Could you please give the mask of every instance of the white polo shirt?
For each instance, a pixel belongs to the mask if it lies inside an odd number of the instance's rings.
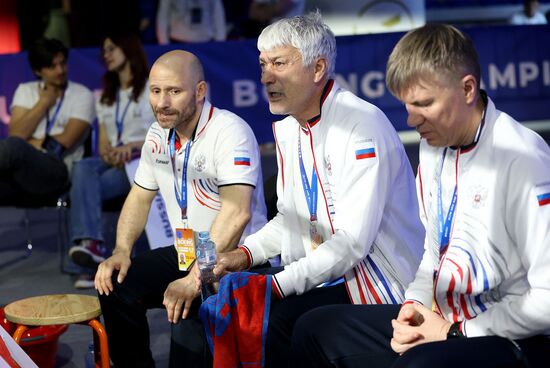
[[[122,126],[121,143],[126,144],[144,140],[149,127],[155,120],[148,98],[148,86],[146,85],[139,97],[137,102],[132,99],[133,88],[120,89],[118,93],[119,98],[118,107],[118,119],[122,120]],[[117,102],[115,101],[111,106],[97,101],[96,108],[99,124],[103,126],[106,130],[109,142],[114,148],[117,144],[118,132],[116,122]]]
[[[243,233],[242,239],[261,228],[266,222],[266,210],[263,193],[263,186],[259,148],[253,132],[243,119],[228,111],[215,108],[209,102],[205,101],[190,150],[187,168],[188,227],[196,231],[208,231],[221,207],[219,187],[224,185],[239,184],[251,185],[255,187],[251,206],[251,218]],[[175,194],[175,185],[169,145],[170,129],[163,129],[156,121],[149,129],[143,148],[139,166],[134,180],[137,185],[149,190],[159,190],[166,203],[167,210],[172,228],[183,227],[180,207]],[[182,174],[185,152],[185,144],[177,152],[176,166],[177,170],[176,187],[181,189]]]
[[[68,122],[72,118],[81,120],[91,124],[95,117],[94,100],[92,93],[89,89],[78,83],[68,81],[67,87],[58,113],[50,131],[50,135],[62,134]],[[11,110],[15,106],[32,109],[39,99],[39,89],[42,82],[39,80],[20,84],[17,88],[11,106]],[[65,153],[64,161],[70,171],[73,162],[82,158],[84,151],[83,142],[80,142]],[[46,136],[47,120],[47,116],[44,116],[31,136],[36,139],[42,139]],[[48,111],[48,116],[53,119],[58,105],[62,99],[58,98],[56,102]]]

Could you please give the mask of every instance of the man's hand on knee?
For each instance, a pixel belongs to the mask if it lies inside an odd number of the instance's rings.
[[[163,306],[164,305],[167,311],[168,321],[172,323],[177,323],[180,317],[186,319],[193,301],[200,293],[200,283],[197,283],[197,278],[193,270],[185,277],[174,281],[169,284],[164,294]]]
[[[131,265],[130,255],[125,252],[117,252],[115,250],[112,256],[101,263],[98,267],[95,278],[95,287],[100,295],[109,295],[113,290],[112,277],[114,270],[118,270],[117,282],[122,283]]]

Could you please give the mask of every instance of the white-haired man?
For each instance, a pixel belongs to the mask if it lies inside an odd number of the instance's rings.
[[[315,307],[328,304],[402,303],[404,290],[413,277],[419,263],[423,233],[417,212],[413,174],[402,145],[393,127],[381,110],[340,87],[333,79],[336,53],[336,45],[333,33],[322,21],[320,14],[314,13],[305,16],[283,19],[264,29],[258,40],[259,60],[262,72],[262,82],[266,87],[272,114],[290,116],[274,124],[278,166],[277,192],[278,196],[278,215],[258,232],[247,237],[241,247],[221,257],[217,272],[242,270],[261,264],[271,257],[280,255],[284,268],[273,276],[273,293],[277,300],[272,303],[265,347],[265,365],[278,367],[288,365],[288,350],[294,324],[298,316]]]

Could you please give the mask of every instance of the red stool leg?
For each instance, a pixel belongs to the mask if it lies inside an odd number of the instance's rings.
[[[17,329],[16,330],[13,335],[13,338],[15,342],[19,345],[23,334],[30,328],[24,325],[18,325]]]
[[[97,348],[97,344],[94,344],[95,348],[96,367],[110,368],[110,361],[108,344],[107,335],[105,329],[101,323],[97,319],[93,319],[88,321],[88,325],[94,330],[94,334],[99,340],[99,349]],[[102,363],[99,367],[98,362]]]

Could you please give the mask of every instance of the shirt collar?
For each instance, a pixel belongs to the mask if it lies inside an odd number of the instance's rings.
[[[213,115],[214,110],[214,106],[206,99],[205,99],[198,122],[192,134],[191,140],[196,141],[202,134],[205,130]],[[181,148],[181,144],[178,138],[175,141],[175,148],[177,152]],[[168,143],[172,134],[175,134],[175,129],[171,129],[168,138]]]
[[[332,89],[334,84],[334,80],[333,79],[329,79],[326,84],[323,90],[320,100],[320,113],[312,118],[307,120],[307,122],[310,128],[314,126],[321,120],[322,108],[325,101]]]
[[[460,146],[460,150],[461,154],[469,152],[474,149],[477,145],[481,136],[484,127],[488,104],[488,98],[487,94],[484,90],[480,90],[480,97],[484,103],[484,107],[480,124],[477,129],[476,134],[472,143],[465,145]],[[451,146],[450,149],[457,149],[457,146]]]
[[[204,132],[212,117],[214,112],[214,106],[205,98],[204,102],[199,120],[192,137],[193,141],[197,140]]]

